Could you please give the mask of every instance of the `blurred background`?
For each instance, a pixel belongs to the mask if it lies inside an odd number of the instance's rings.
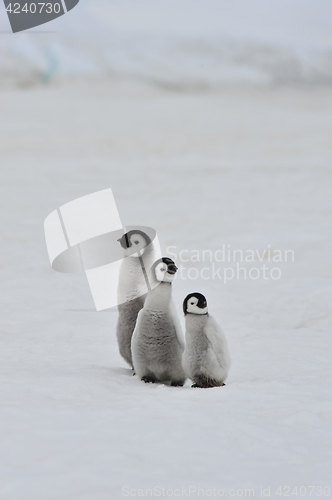
[[[81,0],[74,10],[52,22],[12,36],[5,10],[1,9],[0,27],[2,35],[0,57],[1,65],[0,80],[2,84],[33,86],[76,77],[124,77],[146,81],[176,89],[199,88],[204,89],[228,83],[246,83],[257,84],[294,83],[329,84],[332,80],[332,8],[329,0],[262,0],[207,0],[203,2],[199,0],[157,0]]]

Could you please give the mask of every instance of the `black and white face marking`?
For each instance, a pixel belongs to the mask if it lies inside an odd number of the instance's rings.
[[[165,257],[155,262],[153,266],[156,279],[160,282],[172,282],[176,273],[178,269],[173,260]]]
[[[183,310],[185,315],[189,313],[200,315],[203,315],[208,313],[207,302],[205,296],[200,293],[196,292],[188,295],[187,296],[184,300],[183,305]]]
[[[125,256],[132,256],[137,257],[137,252],[141,255],[143,254],[145,249],[151,242],[149,236],[142,231],[138,230],[131,230],[123,235],[118,241],[119,241],[124,251]]]

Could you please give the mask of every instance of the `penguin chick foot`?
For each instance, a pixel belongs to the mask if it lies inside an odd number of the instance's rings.
[[[198,384],[196,383],[194,384],[190,387],[197,388],[209,388],[216,387],[216,386],[204,384]]]
[[[227,384],[223,383],[220,385],[209,385],[205,384],[205,386],[203,383],[203,385],[195,383],[190,387],[195,388],[206,388],[219,387],[217,386],[221,387],[226,385]]]
[[[204,375],[200,375],[195,377],[196,382],[190,387],[206,388],[219,387],[225,385],[225,384]]]
[[[172,381],[171,384],[172,387],[182,387],[184,385],[184,381],[180,380],[178,381]]]
[[[156,382],[156,378],[154,376],[150,375],[145,375],[147,376],[144,376],[140,379],[146,383],[154,383]]]

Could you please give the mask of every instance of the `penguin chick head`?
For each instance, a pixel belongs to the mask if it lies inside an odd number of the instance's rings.
[[[118,240],[124,251],[124,254],[126,257],[129,256],[137,257],[137,252],[141,255],[144,253],[145,249],[151,242],[151,240],[147,234],[142,231],[137,229],[138,230],[132,230],[126,233],[120,238]]]
[[[178,269],[173,260],[164,256],[163,258],[157,260],[154,264],[152,268],[154,272],[155,277],[158,282],[166,282],[171,283],[173,280]]]
[[[208,313],[207,302],[205,296],[200,293],[196,292],[195,293],[191,293],[184,299],[183,306],[183,310],[185,315],[189,313],[200,315],[203,315]]]

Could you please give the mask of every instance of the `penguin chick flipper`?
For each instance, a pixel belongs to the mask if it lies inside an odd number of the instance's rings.
[[[144,297],[137,297],[136,299],[128,301],[122,304],[118,305],[118,311],[119,315],[116,328],[116,333],[118,344],[120,354],[127,363],[133,368],[132,354],[131,347],[131,343],[133,332],[135,328],[137,317],[144,304]]]
[[[183,352],[185,348],[185,344],[181,326],[178,316],[176,312],[176,309],[173,301],[171,301],[170,306],[170,310],[172,317],[173,322],[176,333],[177,339],[182,350]]]
[[[221,368],[227,373],[229,369],[231,362],[228,347],[227,341],[223,332],[219,326],[213,318],[210,315],[207,326],[205,329],[205,333],[209,341],[217,361]]]

